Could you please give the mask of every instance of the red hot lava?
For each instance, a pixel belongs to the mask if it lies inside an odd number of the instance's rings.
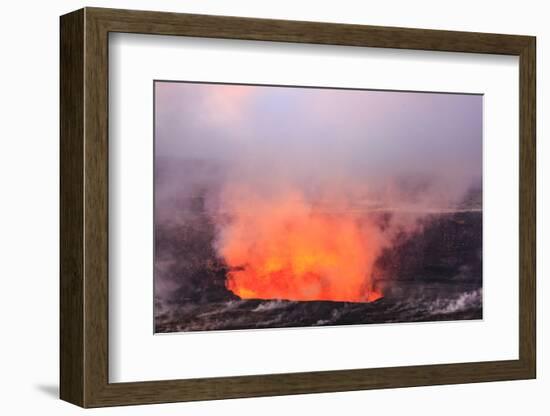
[[[279,299],[299,301],[323,300],[328,301],[369,302],[382,298],[382,293],[375,290],[371,278],[373,265],[381,249],[379,231],[374,225],[359,221],[356,215],[349,213],[329,213],[316,211],[300,194],[290,193],[282,197],[265,199],[259,198],[233,198],[230,202],[231,222],[223,227],[218,249],[230,268],[225,286],[242,299]]]

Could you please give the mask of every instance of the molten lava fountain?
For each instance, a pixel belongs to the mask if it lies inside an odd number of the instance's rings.
[[[217,249],[230,268],[226,282],[226,288],[243,299],[279,299],[299,301],[323,300],[328,301],[368,302],[381,298],[382,294],[374,290],[371,276],[373,265],[381,249],[379,230],[376,226],[358,218],[356,214],[342,211],[336,213],[317,210],[299,193],[289,193],[282,196],[266,198],[246,196],[242,193],[237,197],[230,198],[224,201],[230,212],[231,220],[222,227]]]

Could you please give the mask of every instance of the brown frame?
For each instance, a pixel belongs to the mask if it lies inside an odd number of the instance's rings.
[[[60,106],[61,163],[60,320],[60,398],[83,407],[91,407],[341,391],[536,378],[535,199],[536,37],[338,24],[93,8],[85,8],[60,17],[60,58],[61,75]],[[360,46],[509,55],[519,56],[520,68],[520,181],[519,360],[349,370],[125,383],[109,383],[108,371],[108,32],[117,32]]]

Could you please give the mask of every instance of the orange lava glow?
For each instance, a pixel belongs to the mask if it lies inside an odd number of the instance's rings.
[[[225,287],[243,299],[279,299],[301,301],[325,300],[330,301],[369,302],[382,298],[382,293],[374,290],[371,278],[372,267],[380,250],[378,232],[374,226],[363,223],[354,214],[320,212],[315,210],[300,194],[288,194],[283,197],[264,199],[237,198],[231,202],[232,221],[224,228],[219,244],[219,251],[230,268]]]

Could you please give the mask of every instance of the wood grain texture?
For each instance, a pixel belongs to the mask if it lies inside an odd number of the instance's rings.
[[[84,405],[84,394],[83,390],[85,370],[83,358],[84,340],[84,320],[83,307],[84,301],[83,278],[84,233],[83,224],[83,177],[84,165],[83,150],[84,116],[83,112],[84,98],[84,80],[83,76],[84,62],[84,12],[80,10],[61,19],[60,26],[60,185],[60,398],[79,405]]]
[[[380,47],[406,49],[411,49],[498,54],[519,54],[528,43],[530,38],[526,36],[516,36],[497,34],[401,28],[373,26],[280,20],[174,13],[93,8],[85,9],[108,31],[117,32],[223,38],[338,45]]]
[[[520,121],[520,186],[520,222],[519,226],[520,234],[519,283],[519,302],[520,306],[519,331],[520,343],[519,350],[520,359],[529,370],[532,378],[536,378],[536,41],[533,37],[528,45],[523,49],[520,55],[520,101],[519,105]]]
[[[86,336],[85,349],[86,376],[85,381],[85,407],[96,401],[108,379],[108,33],[100,28],[98,21],[85,11],[85,42],[86,48],[84,54],[86,65],[84,69],[85,89],[85,112],[84,147],[85,169],[84,178],[85,190],[84,205],[85,217],[84,226],[86,251],[84,259],[85,317],[84,328]]]
[[[535,37],[334,24],[91,8],[86,8],[61,17],[61,398],[81,406],[90,407],[311,393],[534,378],[536,374],[535,283]],[[301,373],[126,383],[108,383],[108,62],[108,32],[117,32],[358,46],[515,55],[520,56],[520,268],[519,273],[520,297],[519,360]]]

